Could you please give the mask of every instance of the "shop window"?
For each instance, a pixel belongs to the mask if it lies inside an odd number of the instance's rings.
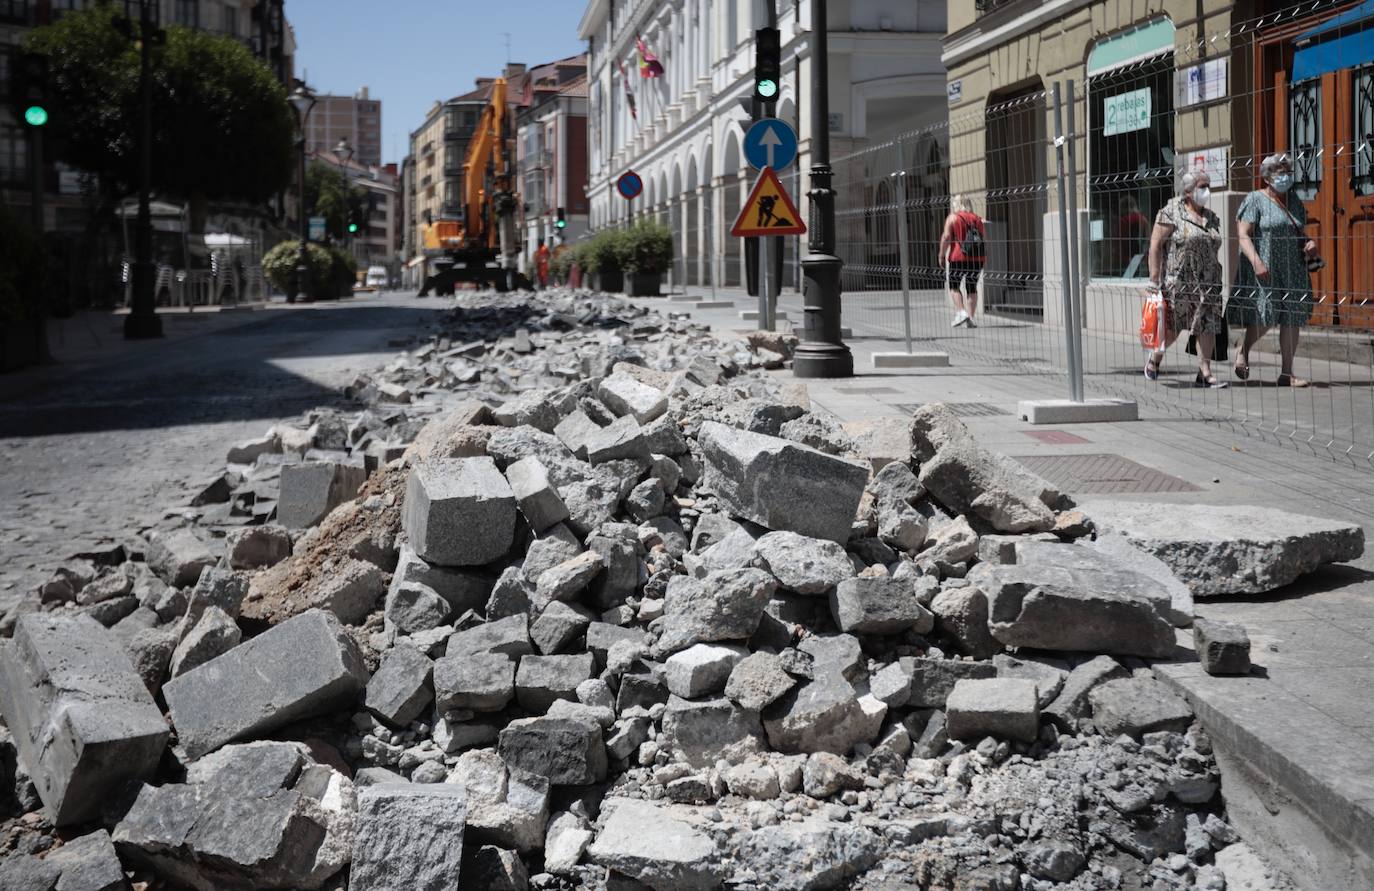
[[[1100,43],[1093,51],[1088,63],[1088,196],[1091,275],[1100,278],[1148,279],[1148,247],[1155,215],[1173,195],[1175,178],[1173,97],[1174,87],[1173,27],[1168,21],[1156,21]]]

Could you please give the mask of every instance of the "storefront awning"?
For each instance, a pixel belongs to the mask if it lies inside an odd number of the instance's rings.
[[[1374,0],[1367,1],[1297,36],[1295,40],[1299,47],[1294,58],[1291,80],[1295,83],[1338,70],[1355,67],[1374,61]]]

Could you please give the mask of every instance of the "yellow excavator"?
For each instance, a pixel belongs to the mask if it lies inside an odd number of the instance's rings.
[[[425,280],[419,296],[427,296],[430,292],[450,297],[462,281],[506,291],[529,286],[529,280],[517,271],[516,210],[519,203],[512,187],[513,156],[506,79],[497,77],[492,85],[490,97],[464,159],[462,189],[463,219],[441,218],[424,226],[424,254],[432,260],[436,271]]]

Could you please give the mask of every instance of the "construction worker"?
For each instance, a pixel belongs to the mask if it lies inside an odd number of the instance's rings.
[[[538,247],[535,253],[535,261],[537,281],[540,290],[548,287],[550,252],[542,237],[538,241]]]

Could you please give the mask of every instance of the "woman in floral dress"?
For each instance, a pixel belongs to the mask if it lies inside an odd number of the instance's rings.
[[[1185,331],[1195,335],[1199,367],[1194,386],[1215,388],[1226,387],[1213,374],[1210,363],[1216,336],[1223,333],[1222,274],[1219,252],[1222,237],[1218,216],[1207,207],[1210,197],[1210,178],[1205,171],[1194,171],[1182,176],[1182,194],[1169,201],[1158,213],[1152,234],[1149,255],[1151,283],[1162,290],[1165,303],[1166,349]],[[1164,353],[1162,349],[1151,353],[1144,370],[1147,379],[1156,380]]]
[[[1277,386],[1306,387],[1309,382],[1294,376],[1292,367],[1301,328],[1311,319],[1313,304],[1308,258],[1315,256],[1317,244],[1305,235],[1306,214],[1303,202],[1289,191],[1293,182],[1290,157],[1281,153],[1264,158],[1259,171],[1266,187],[1247,194],[1237,213],[1240,256],[1236,286],[1227,308],[1227,321],[1247,328],[1233,372],[1242,380],[1249,377],[1249,351],[1274,324],[1280,327],[1281,372],[1276,380]]]

